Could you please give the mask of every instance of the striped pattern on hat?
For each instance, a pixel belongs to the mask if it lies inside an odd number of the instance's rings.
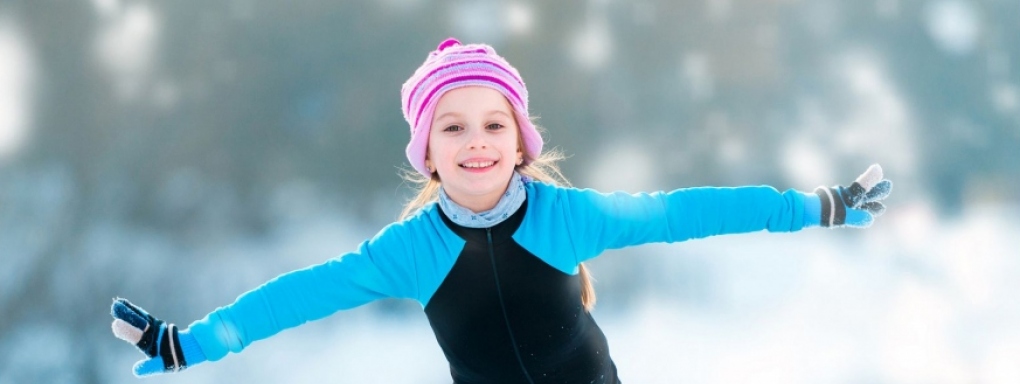
[[[506,60],[498,55],[492,47],[484,44],[474,44],[462,45],[457,39],[449,38],[438,45],[437,49],[429,54],[425,61],[403,85],[401,91],[402,112],[411,129],[411,139],[406,149],[406,153],[411,165],[419,172],[426,176],[432,176],[425,164],[428,141],[434,110],[439,99],[446,91],[467,86],[483,86],[497,90],[506,97],[514,111],[524,146],[526,163],[540,155],[544,141],[530,120],[528,110],[528,93],[520,74]]]

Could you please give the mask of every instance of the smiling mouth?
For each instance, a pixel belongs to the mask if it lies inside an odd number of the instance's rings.
[[[471,162],[467,162],[460,164],[460,167],[470,169],[482,169],[494,166],[498,161],[473,161]]]

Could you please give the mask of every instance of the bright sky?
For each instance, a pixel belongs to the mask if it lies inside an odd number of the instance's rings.
[[[28,45],[15,23],[0,18],[0,163],[14,154],[23,144],[30,128],[34,68],[32,55]]]

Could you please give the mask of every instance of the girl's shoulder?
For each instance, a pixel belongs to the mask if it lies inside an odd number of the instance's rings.
[[[528,182],[524,183],[525,187],[529,192],[529,198],[533,194],[546,198],[579,190],[577,188],[562,186],[551,183],[535,180],[529,180]]]
[[[444,223],[436,202],[426,204],[426,205],[413,214],[399,221],[394,222],[381,229],[370,242],[396,247],[408,252],[420,250],[430,250],[434,252],[440,249],[455,247],[458,242],[457,236]]]
[[[529,211],[533,211],[544,218],[548,215],[571,215],[578,210],[586,210],[603,203],[605,195],[593,189],[581,189],[574,187],[564,186],[538,181],[532,181],[526,184],[529,202]]]
[[[426,204],[415,212],[402,219],[392,223],[385,228],[384,231],[390,229],[408,229],[413,230],[421,227],[422,226],[429,226],[442,221],[438,210],[438,202],[431,202]]]
[[[535,180],[532,180],[525,184],[529,191],[528,198],[533,198],[539,202],[543,202],[551,204],[576,203],[601,197],[605,197],[606,195],[596,190],[589,188],[580,188],[569,186],[563,186]]]

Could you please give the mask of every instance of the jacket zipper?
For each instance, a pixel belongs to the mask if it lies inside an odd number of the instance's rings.
[[[515,354],[524,375],[528,382],[532,384],[534,383],[523,362],[523,360],[516,342],[516,339],[512,330],[503,298],[494,254],[494,247],[491,232],[491,228],[486,228],[486,232],[488,244],[489,253],[495,279],[496,287],[497,292],[506,325]]]

